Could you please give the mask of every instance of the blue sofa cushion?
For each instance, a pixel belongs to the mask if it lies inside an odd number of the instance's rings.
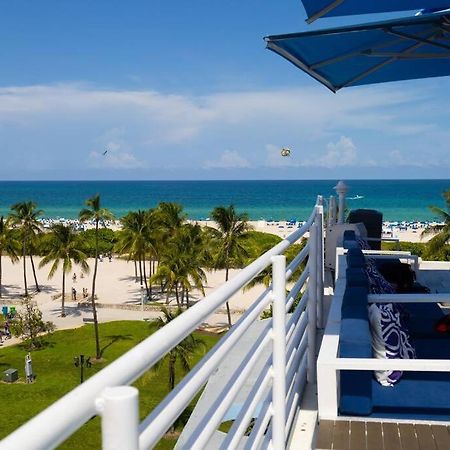
[[[361,250],[358,248],[349,248],[347,252],[347,266],[350,267],[365,267],[366,263],[365,257]]]
[[[372,389],[371,385],[372,381],[372,371],[341,371],[340,376],[340,405],[339,409],[341,414],[365,416],[371,414],[372,410]],[[369,328],[366,311],[366,318],[352,319],[344,319],[341,321],[340,344],[339,351],[340,357],[347,358],[371,358],[372,352]]]
[[[447,421],[450,417],[450,373],[434,372],[404,372],[402,380],[393,387],[388,388],[380,385],[373,379],[372,384],[373,416],[388,417],[402,417],[414,419],[426,418],[440,420],[446,415]]]
[[[356,286],[352,287],[347,287],[344,294],[341,309],[341,319],[363,319],[368,321],[367,305],[367,301],[368,291],[367,287],[359,287]]]
[[[347,286],[351,287],[355,286],[362,287],[368,287],[368,279],[367,274],[364,268],[347,268],[346,273],[346,280]]]
[[[345,230],[343,236],[344,241],[347,240],[356,241],[356,235],[354,230]]]
[[[444,316],[444,314],[440,307],[435,303],[405,303],[401,305],[406,313],[405,321],[410,331],[411,336],[414,338],[421,338],[450,339],[448,335],[436,332],[434,329],[435,324]]]

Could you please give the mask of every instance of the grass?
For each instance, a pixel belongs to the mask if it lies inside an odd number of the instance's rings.
[[[4,437],[78,385],[80,376],[80,369],[74,366],[73,357],[83,354],[87,356],[95,354],[94,332],[92,325],[85,325],[78,329],[58,331],[47,338],[45,348],[32,352],[33,368],[37,380],[32,384],[24,384],[24,358],[28,351],[21,344],[2,349],[0,356],[0,372],[12,367],[19,370],[19,382],[11,384],[0,382],[0,401],[4,412],[0,416],[0,439]],[[100,324],[100,333],[104,362],[96,364],[84,369],[85,379],[90,377],[151,334],[148,323],[133,321],[121,321]],[[163,364],[157,372],[149,371],[134,383],[140,390],[140,416],[142,420],[168,393],[168,382],[167,365]],[[71,449],[101,448],[100,421],[97,416],[86,424],[66,441],[60,448]],[[156,449],[172,449],[176,441],[176,432],[172,435],[161,440]],[[202,339],[209,350],[220,337],[196,333],[196,337]],[[192,403],[183,416],[187,419],[193,407]],[[179,368],[177,372],[178,380],[183,374]],[[195,358],[195,364],[203,355],[199,354]]]

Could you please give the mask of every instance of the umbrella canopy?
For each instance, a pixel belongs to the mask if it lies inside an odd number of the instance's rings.
[[[450,75],[450,12],[442,12],[401,19],[315,31],[266,37],[267,47],[283,57],[335,92],[344,87],[393,81],[415,79]]]
[[[303,4],[308,16],[307,22],[310,23],[317,19],[322,17],[380,13],[389,12],[419,10],[423,9],[436,11],[450,8],[450,0],[441,0],[302,0]]]

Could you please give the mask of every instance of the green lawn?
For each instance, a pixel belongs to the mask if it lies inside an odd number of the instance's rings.
[[[2,407],[0,418],[0,439],[5,436],[79,384],[80,370],[74,366],[73,358],[80,354],[95,355],[94,332],[92,325],[86,325],[81,328],[56,332],[47,338],[48,345],[43,349],[32,352],[33,370],[37,377],[34,384],[24,384],[24,360],[27,350],[20,345],[0,349],[0,372],[12,367],[19,369],[19,382],[12,384],[0,382],[0,403]],[[148,323],[135,321],[123,321],[100,324],[101,345],[105,362],[85,369],[85,380],[94,374],[148,336],[150,332]],[[163,365],[156,374],[151,372],[144,375],[135,383],[140,392],[140,414],[142,419],[164,398],[168,391],[167,365]],[[64,443],[60,448],[74,449],[101,448],[100,423],[99,417],[90,421]],[[216,336],[197,334],[195,335],[204,341],[208,350],[220,339]],[[177,438],[164,438],[156,448],[160,449],[172,449]],[[196,358],[195,362],[202,358],[200,353]],[[178,376],[182,375],[179,369]]]

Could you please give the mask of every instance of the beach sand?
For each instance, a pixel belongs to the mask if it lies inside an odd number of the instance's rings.
[[[159,303],[152,303],[152,310],[141,310],[141,289],[134,276],[134,264],[119,258],[113,258],[110,263],[106,257],[98,265],[98,273],[96,287],[97,302],[102,306],[98,308],[99,322],[119,320],[152,320],[160,315],[159,306],[165,305],[165,295],[160,296]],[[82,301],[83,287],[90,293],[92,280],[90,275],[81,276],[81,271],[74,265],[74,272],[78,276],[75,283],[72,279],[72,273],[66,276],[66,317],[60,317],[61,309],[61,299],[54,297],[61,293],[62,275],[60,269],[50,281],[47,276],[51,265],[39,269],[40,258],[36,257],[35,262],[38,280],[41,285],[41,292],[32,296],[43,313],[43,319],[53,321],[58,329],[76,328],[93,318],[89,307],[79,307],[77,302]],[[3,286],[1,304],[19,307],[23,289],[23,278],[22,263],[12,264],[8,258],[3,257]],[[240,290],[230,300],[233,324],[240,316],[264,290],[264,286],[260,285],[245,291]],[[270,232],[282,237],[294,231],[287,228],[288,224],[281,222],[267,225],[265,221],[253,222],[254,229],[258,231]],[[207,282],[204,294],[208,295],[225,281],[225,270],[207,271]],[[226,328],[227,320],[226,311],[223,307],[205,321],[211,326],[221,329]],[[420,231],[404,230],[394,231],[394,236],[403,241],[420,242]],[[30,291],[34,291],[35,287],[30,264],[27,259],[27,278]],[[201,293],[193,290],[191,302],[204,301]],[[72,286],[77,290],[77,301],[71,301]],[[230,270],[230,279],[234,277],[239,270]],[[175,298],[170,298],[170,306],[176,306]],[[90,258],[89,263],[92,272],[94,260]],[[5,342],[4,346],[16,341],[12,339]],[[211,221],[205,224],[211,227]],[[122,309],[127,307],[135,309]]]

